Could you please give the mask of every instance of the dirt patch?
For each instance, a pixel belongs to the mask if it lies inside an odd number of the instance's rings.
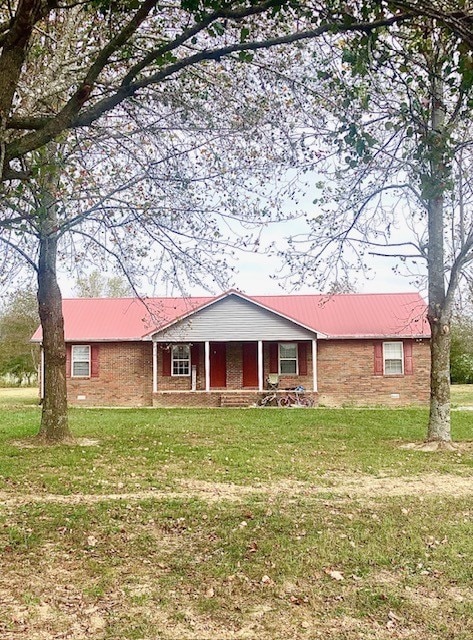
[[[440,495],[461,497],[473,495],[473,476],[457,476],[450,474],[428,474],[410,477],[376,477],[361,474],[353,476],[338,476],[339,482],[330,488],[330,492],[348,494],[355,497],[368,498],[379,496],[416,496]],[[331,479],[336,482],[335,478],[330,474]]]
[[[420,443],[416,442],[404,444],[399,447],[403,449],[411,450],[429,453],[434,452],[455,452],[459,453],[468,452],[468,453],[473,451],[473,442],[468,441],[460,442],[447,442],[433,441],[431,442],[422,442]]]
[[[46,444],[37,440],[31,439],[19,440],[11,441],[11,445],[24,449],[29,449],[42,448],[46,446],[77,446],[84,447],[99,446],[99,440],[86,438],[75,438],[74,440],[65,442],[57,443],[52,443],[49,445]]]
[[[347,495],[363,498],[370,498],[378,496],[444,495],[467,496],[473,494],[473,477],[431,474],[411,477],[375,477],[364,474],[351,475],[329,473],[320,477],[324,484],[317,485],[301,482],[287,480],[271,484],[252,487],[246,487],[230,484],[193,480],[181,480],[180,483],[188,495],[205,497],[214,501],[220,499],[234,500],[248,495],[260,493],[264,494],[289,496],[302,495],[306,496],[329,493],[337,495]]]
[[[39,502],[65,504],[95,504],[100,502],[113,501],[122,502],[154,499],[159,500],[187,498],[195,498],[210,502],[229,501],[241,501],[250,496],[264,495],[291,499],[296,496],[314,497],[328,493],[336,495],[370,499],[382,496],[422,496],[437,495],[465,497],[473,495],[473,478],[469,476],[461,476],[432,474],[410,477],[375,477],[364,474],[351,475],[330,473],[322,475],[320,485],[288,480],[267,484],[259,484],[255,486],[243,486],[230,483],[222,483],[191,479],[182,479],[178,482],[181,488],[177,491],[150,490],[124,493],[90,494],[77,493],[68,495],[41,493],[20,495],[0,491],[0,501],[4,507]]]

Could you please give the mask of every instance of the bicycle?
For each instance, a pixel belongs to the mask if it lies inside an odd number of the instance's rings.
[[[278,399],[278,407],[312,407],[314,403],[313,399],[309,396],[304,395],[305,391],[304,387],[298,386],[293,389],[289,390],[286,394]],[[290,390],[294,393],[289,393]]]
[[[271,391],[261,398],[259,402],[259,406],[263,407],[274,406],[278,406],[278,402],[277,401],[278,397],[276,392],[272,391]]]

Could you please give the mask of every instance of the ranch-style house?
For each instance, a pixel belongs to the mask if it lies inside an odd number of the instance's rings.
[[[215,297],[167,298],[65,299],[63,303],[67,360],[66,369],[69,402],[76,405],[97,406],[215,407],[220,406],[252,406],[266,391],[268,378],[277,380],[278,392],[301,385],[318,405],[403,405],[426,403],[429,397],[430,335],[424,300],[416,293],[380,294],[300,295],[250,296],[233,290]],[[41,343],[41,328],[33,335],[33,341]],[[47,363],[42,357],[42,380],[47,373]]]

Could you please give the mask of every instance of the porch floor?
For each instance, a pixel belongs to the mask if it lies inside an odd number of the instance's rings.
[[[271,393],[275,393],[279,396],[286,394],[288,390],[278,390],[274,392],[266,390],[260,391],[253,389],[249,390],[243,389],[228,390],[220,389],[222,390],[202,391],[160,391],[153,393],[153,406],[158,407],[249,407],[258,406],[261,399]],[[304,395],[308,395],[316,401],[318,397],[316,393],[309,391]]]

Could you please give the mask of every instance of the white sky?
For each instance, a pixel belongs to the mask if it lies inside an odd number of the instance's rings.
[[[283,265],[281,257],[250,253],[240,253],[236,265],[238,271],[234,276],[234,287],[250,295],[267,295],[291,293],[319,293],[321,289],[317,289],[310,283],[297,290],[291,289],[290,283],[274,278]],[[369,256],[367,262],[371,270],[369,280],[353,270],[353,283],[357,293],[389,293],[413,291],[419,291],[419,286],[414,283],[414,278],[397,274],[393,269],[399,260],[382,257]],[[284,236],[289,234],[289,229],[294,229],[291,223],[281,224],[267,232],[263,239],[274,241],[278,245],[283,246]],[[190,292],[194,295],[205,295],[209,294],[204,289],[196,288]],[[426,291],[422,290],[420,292],[426,299]],[[405,234],[409,237],[409,232],[406,228]],[[404,233],[401,228],[398,233]]]
[[[292,288],[289,282],[272,277],[277,275],[283,265],[280,257],[248,252],[240,252],[235,263],[236,272],[233,276],[233,287],[249,295],[272,295],[294,293],[319,293],[321,289],[309,284],[296,290]],[[369,256],[367,262],[371,270],[370,279],[365,278],[354,271],[352,283],[357,293],[377,293],[418,291],[419,287],[413,282],[413,278],[396,274],[393,270],[397,260],[381,257]],[[278,246],[284,247],[284,236],[289,235],[289,229],[293,230],[293,223],[281,223],[266,230],[261,238],[268,243],[271,241]],[[156,284],[155,290],[145,284],[139,291],[140,295],[170,296],[179,296],[179,290],[168,283]],[[76,278],[64,273],[59,273],[59,279],[63,297],[74,297],[74,287]],[[209,295],[209,291],[205,287],[193,286],[187,293],[192,296]],[[107,275],[112,276],[117,274],[111,269]],[[91,271],[97,268],[94,264],[89,266]],[[426,291],[422,290],[419,292],[426,298]],[[217,290],[212,291],[216,294],[221,292]]]
[[[232,264],[236,267],[231,287],[250,295],[269,295],[295,293],[327,293],[330,283],[324,290],[314,285],[307,277],[307,285],[294,290],[289,280],[285,281],[277,276],[284,265],[280,256],[249,252],[238,252],[236,261]],[[419,291],[419,285],[414,282],[414,277],[400,275],[393,270],[399,261],[395,259],[366,255],[366,261],[371,271],[368,279],[353,270],[350,279],[350,283],[358,293],[389,293],[413,291]],[[277,223],[271,223],[261,231],[261,249],[272,243],[275,248],[284,249],[286,236],[296,233],[303,233],[307,231],[304,222],[296,219]],[[164,281],[153,286],[144,281],[138,292],[144,296],[179,296],[180,292],[175,283]],[[63,273],[58,274],[63,297],[73,297],[76,277]],[[308,193],[300,198],[297,207],[299,211],[304,210],[313,215],[317,215],[317,210],[313,203],[313,194]],[[412,232],[405,224],[398,222],[398,227],[392,232],[396,235],[391,241],[400,242],[412,239]],[[185,292],[192,296],[209,295],[209,290],[204,287],[194,286]],[[290,213],[294,205],[289,201],[282,206]],[[106,276],[113,276],[117,274],[111,266]],[[100,267],[92,263],[87,270],[92,271]],[[421,288],[420,292],[426,300],[428,294]],[[222,292],[211,287],[211,293],[218,294]]]

